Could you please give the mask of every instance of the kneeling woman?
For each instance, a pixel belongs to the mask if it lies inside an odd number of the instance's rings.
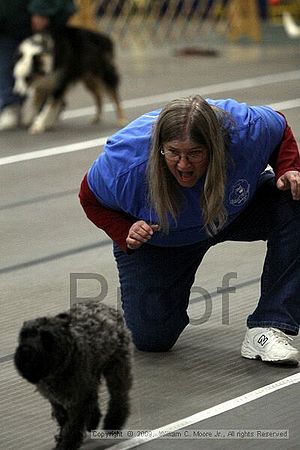
[[[132,333],[136,348],[145,351],[168,351],[173,345],[189,322],[187,311],[191,287],[197,270],[206,252],[210,247],[226,240],[241,241],[266,240],[268,245],[261,282],[261,295],[256,309],[248,318],[246,335],[242,347],[242,356],[277,363],[298,364],[298,352],[290,343],[290,335],[298,334],[300,317],[300,158],[296,142],[284,116],[265,106],[252,106],[232,100],[213,100],[196,96],[173,100],[163,108],[143,115],[108,139],[103,152],[92,165],[81,183],[80,200],[88,218],[107,233],[114,242],[114,253],[118,268],[125,320]],[[275,171],[265,170],[269,164]],[[261,344],[263,335],[267,339]]]

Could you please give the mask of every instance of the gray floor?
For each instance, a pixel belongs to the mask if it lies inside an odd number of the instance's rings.
[[[0,166],[1,188],[0,221],[1,237],[0,396],[0,448],[8,450],[49,450],[53,445],[55,426],[51,420],[49,406],[15,371],[12,361],[18,330],[25,319],[47,314],[54,314],[67,308],[70,302],[70,273],[98,273],[105,278],[108,288],[105,302],[117,306],[118,282],[109,239],[86,220],[77,198],[81,178],[101,149],[94,141],[89,148],[67,153],[60,146],[78,143],[106,137],[116,130],[115,116],[108,103],[101,126],[91,125],[89,111],[83,108],[91,106],[91,98],[78,86],[70,95],[67,111],[56,129],[41,136],[31,136],[22,130],[0,134]],[[189,309],[191,322],[172,351],[166,354],[135,353],[135,380],[132,395],[132,412],[126,428],[130,430],[154,430],[173,423],[299,373],[299,369],[269,366],[259,362],[245,360],[240,357],[240,347],[245,331],[245,320],[256,304],[259,293],[259,281],[266,245],[259,242],[254,244],[225,243],[210,251],[198,272]],[[129,120],[189,91],[216,98],[232,97],[254,104],[273,104],[283,110],[296,136],[300,141],[300,88],[299,43],[285,39],[280,31],[267,35],[263,44],[256,46],[246,42],[231,46],[220,38],[207,43],[220,51],[220,57],[176,57],[172,48],[117,52],[122,78],[122,95]],[[169,449],[224,448],[299,449],[299,415],[297,383],[286,387],[283,380],[281,389],[262,396],[223,412],[182,427],[187,430],[289,430],[289,439],[226,439],[152,440],[143,444],[110,440],[86,441],[85,449],[122,448]],[[39,158],[28,156],[28,160],[14,162],[2,158],[53,148],[60,154]],[[78,296],[93,296],[99,293],[99,284],[92,280],[80,280],[78,287]],[[210,293],[212,311],[199,294],[204,289]],[[219,291],[228,273],[232,291]],[[107,396],[103,389],[102,397],[105,403]]]

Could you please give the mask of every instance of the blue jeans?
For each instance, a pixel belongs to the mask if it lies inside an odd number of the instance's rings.
[[[298,334],[300,319],[300,201],[293,201],[290,191],[283,192],[278,190],[274,184],[274,179],[262,184],[253,199],[243,213],[216,236],[190,246],[167,248],[157,247],[146,244],[130,255],[126,255],[114,244],[114,253],[118,267],[121,290],[122,305],[126,323],[132,333],[134,343],[139,350],[148,351],[167,351],[174,345],[183,330],[189,322],[187,310],[191,288],[198,268],[207,250],[214,245],[226,241],[248,241],[267,240],[267,251],[261,281],[261,295],[256,309],[248,318],[247,327],[274,327],[290,334]]]
[[[14,105],[18,105],[22,103],[22,99],[17,95],[13,93],[14,78],[13,77],[13,62],[15,53],[18,46],[21,40],[16,37],[0,34],[0,111],[7,106]]]

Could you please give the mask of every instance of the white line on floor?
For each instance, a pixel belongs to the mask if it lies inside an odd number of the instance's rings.
[[[42,158],[46,157],[51,156],[74,152],[86,149],[88,149],[104,145],[106,142],[108,136],[85,141],[63,145],[25,153],[18,154],[6,157],[0,158],[0,166],[25,161]]]
[[[280,73],[261,76],[245,79],[213,84],[201,87],[198,87],[161,94],[127,100],[123,102],[124,109],[126,109],[149,105],[154,105],[167,102],[175,98],[188,96],[197,93],[203,96],[211,95],[224,92],[235,91],[241,89],[251,88],[274,83],[296,80],[300,79],[300,70],[296,70]],[[62,114],[62,118],[66,120],[85,116],[95,114],[95,107],[86,107],[78,109],[67,111]],[[103,111],[110,112],[114,110],[114,106],[111,104],[106,104]]]
[[[0,158],[0,166],[31,160],[52,156],[57,155],[74,152],[82,150],[96,147],[104,145],[108,137],[109,136],[101,137],[95,139],[58,146],[35,151],[31,152],[23,153],[5,157]],[[268,105],[277,110],[283,111],[286,110],[300,107],[300,98],[289,100],[275,103]]]
[[[114,450],[128,450],[156,439],[164,434],[173,432],[193,425],[210,418],[239,407],[260,398],[289,386],[300,382],[300,373],[295,374],[268,385],[262,387],[250,392],[197,413],[193,415],[151,431],[151,435],[144,438],[137,437],[111,446],[109,449]]]

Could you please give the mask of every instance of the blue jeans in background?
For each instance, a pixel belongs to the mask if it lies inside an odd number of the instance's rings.
[[[240,216],[214,237],[190,246],[166,248],[146,244],[132,254],[127,256],[114,244],[114,253],[117,263],[121,288],[121,297],[125,320],[132,333],[134,343],[140,351],[167,351],[173,346],[182,332],[189,322],[187,311],[190,293],[196,272],[207,250],[214,245],[226,241],[251,241],[262,240],[267,241],[267,251],[261,281],[261,295],[256,309],[248,318],[247,327],[275,327],[289,334],[297,334],[299,329],[300,315],[300,201],[293,201],[290,191],[282,192],[277,189],[273,179],[262,184],[248,206]]]
[[[13,65],[15,53],[21,39],[16,37],[0,34],[0,111],[8,106],[14,105],[18,105],[22,103],[22,98],[17,95],[13,93],[13,86],[14,82],[13,73]]]

